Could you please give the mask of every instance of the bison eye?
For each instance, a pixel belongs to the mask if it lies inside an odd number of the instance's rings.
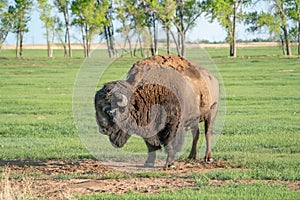
[[[108,121],[105,119],[100,119],[99,121],[99,125],[102,127],[107,127],[108,125]]]
[[[105,105],[102,110],[103,110],[104,113],[108,113],[111,108],[111,105],[109,104],[107,105]]]
[[[126,112],[125,111],[125,108],[123,107],[119,107],[119,111],[122,113]]]

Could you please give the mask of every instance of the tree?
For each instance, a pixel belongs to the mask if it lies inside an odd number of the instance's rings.
[[[185,56],[185,42],[186,34],[190,29],[196,25],[196,21],[198,17],[202,14],[201,7],[200,8],[201,2],[194,0],[147,0],[148,5],[149,9],[149,14],[152,14],[152,18],[154,19],[152,23],[157,19],[165,26],[167,37],[167,51],[170,52],[170,32],[172,36],[176,45],[177,52],[179,56]],[[177,33],[177,38],[170,27],[175,26]]]
[[[16,33],[17,37],[16,44],[16,56],[22,56],[23,52],[23,44],[24,34],[28,32],[28,22],[31,20],[30,15],[30,11],[33,3],[32,0],[15,0],[15,4],[14,6],[10,6],[9,11],[13,14],[14,18],[13,25],[13,32]]]
[[[114,45],[114,33],[113,18],[114,12],[113,3],[114,2],[110,1],[108,10],[107,10],[105,18],[106,18],[107,22],[104,27],[104,29],[103,33],[106,40],[109,57],[112,58],[116,56],[116,51]]]
[[[167,47],[167,53],[170,54],[170,34],[172,26],[175,20],[176,0],[159,0],[155,1],[153,0],[151,1],[150,2],[150,6],[152,7],[153,11],[156,15],[158,19],[163,25],[165,29],[166,33]]]
[[[70,5],[70,1],[68,0],[54,0],[54,4],[58,11],[62,13],[64,18],[65,33],[64,48],[64,56],[67,57],[67,56],[72,57],[72,52],[70,30],[70,24],[71,26],[69,14]],[[56,21],[59,22],[58,25],[61,29],[62,27],[62,22],[61,24],[59,19],[58,17]],[[68,44],[68,53],[65,45],[65,44]]]
[[[149,15],[150,11],[147,0],[118,0],[117,17],[121,22],[125,26],[118,30],[126,34],[126,38],[125,42],[129,41],[129,45],[131,50],[131,55],[135,57],[136,53],[137,46],[139,43],[139,47],[141,54],[141,56],[144,57],[148,54],[149,45],[152,50],[152,55],[154,54],[153,39],[153,34],[151,28],[150,22],[152,22],[151,16]],[[130,33],[132,37],[135,35],[137,39],[136,46],[132,52]],[[144,46],[148,47],[145,50]]]
[[[271,34],[275,34],[278,38],[279,37],[282,42],[282,46],[283,54],[288,56],[292,55],[290,39],[290,35],[291,29],[289,29],[288,21],[288,17],[287,13],[288,9],[288,1],[284,0],[269,0],[267,1],[271,3],[269,12],[264,11],[258,12],[257,11],[249,13],[246,22],[246,24],[250,24],[249,30],[253,32],[262,28],[263,27],[268,27],[269,30]]]
[[[176,45],[177,47],[177,51],[179,56],[185,56],[185,44],[186,34],[190,28],[194,27],[196,25],[196,21],[197,19],[202,13],[201,3],[195,0],[176,0],[176,10],[175,15],[176,15],[175,19],[174,24],[177,30],[178,37]],[[174,42],[176,40],[173,33]]]
[[[280,18],[280,26],[283,32],[283,36],[284,38],[282,39],[284,42],[286,50],[286,52],[285,54],[289,56],[290,55],[292,55],[290,40],[288,27],[287,18],[285,7],[285,1],[283,0],[273,0],[275,6],[275,10],[276,14],[279,14]]]
[[[12,11],[7,5],[7,1],[5,0],[0,0],[0,50],[2,47],[2,45],[5,41],[7,37],[9,32],[11,31],[12,27],[13,18]]]
[[[242,8],[248,5],[252,1],[248,0],[207,0],[202,3],[203,8],[207,14],[205,15],[210,16],[212,22],[216,19],[222,27],[227,31],[227,41],[229,42],[230,48],[229,55],[232,57],[236,57],[236,32],[237,22],[238,20],[243,18],[243,12]]]
[[[55,18],[55,27],[54,29],[56,38],[57,38],[63,47],[64,51],[64,57],[68,57],[68,49],[67,51],[69,44],[66,42],[68,42],[67,38],[69,38],[65,36],[67,36],[64,22],[61,21],[60,18]],[[69,53],[71,53],[70,51]]]
[[[40,11],[40,18],[43,23],[46,30],[46,34],[45,34],[47,42],[48,56],[48,57],[52,57],[53,56],[53,52],[51,46],[51,39],[53,40],[54,35],[55,21],[55,17],[53,17],[51,13],[53,6],[50,4],[49,4],[47,0],[38,0],[38,8]]]
[[[126,41],[128,41],[130,33],[134,32],[137,36],[142,56],[143,58],[147,52],[145,52],[142,43],[148,47],[149,44],[152,55],[156,55],[158,52],[157,44],[158,42],[157,37],[158,33],[157,24],[159,22],[165,26],[167,37],[167,50],[170,54],[170,33],[172,36],[177,48],[178,55],[183,56],[185,55],[185,42],[186,34],[190,29],[196,25],[196,20],[201,14],[200,1],[192,0],[140,0],[136,1],[130,0],[117,0],[118,4],[117,14],[117,18],[122,22],[123,26],[121,29],[126,35]],[[177,35],[172,31],[172,27],[176,27]]]
[[[296,33],[295,34],[297,38],[298,44],[298,54],[300,57],[300,0],[286,0],[287,6],[286,10],[287,12],[287,16],[293,20],[296,24],[294,28],[291,30]]]
[[[81,30],[82,34],[82,39],[84,50],[84,56],[86,57],[90,57],[90,54],[91,42],[94,36],[98,33],[99,34],[102,30],[103,32],[104,26],[108,24],[107,23],[106,14],[109,7],[109,3],[108,0],[102,0],[104,1],[96,0],[98,1],[84,0],[77,0],[72,2],[71,9],[74,16],[73,24],[79,26]]]
[[[126,50],[126,45],[128,41],[129,49],[131,57],[134,57],[133,52],[131,38],[131,28],[132,30],[131,23],[131,17],[126,7],[127,3],[122,0],[117,0],[115,1],[116,5],[116,17],[119,21],[121,24],[121,26],[118,30],[117,28],[117,32],[119,32],[123,34],[125,38],[124,45],[123,49]]]

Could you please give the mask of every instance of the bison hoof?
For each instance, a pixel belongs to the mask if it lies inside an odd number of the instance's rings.
[[[147,168],[153,168],[154,167],[154,163],[144,163],[144,167]]]
[[[164,169],[175,169],[176,167],[174,164],[174,162],[170,163],[166,163],[164,167]]]
[[[206,158],[205,157],[204,162],[209,164],[213,162],[213,159],[211,158]]]

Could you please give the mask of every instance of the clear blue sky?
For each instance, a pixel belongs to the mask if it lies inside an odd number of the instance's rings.
[[[226,37],[226,33],[222,27],[216,22],[210,24],[205,17],[200,17],[197,22],[197,26],[192,29],[192,31],[189,31],[187,35],[187,41],[191,41],[208,40],[212,42],[215,41],[224,41]],[[33,8],[30,24],[29,22],[29,33],[25,34],[24,44],[45,44],[46,42],[44,35],[45,29],[44,31],[43,25],[39,18],[39,13]],[[249,40],[258,37],[262,37],[266,38],[268,36],[265,34],[260,34],[262,35],[250,33],[244,31],[245,27],[243,25],[239,25],[237,29],[237,39]],[[79,29],[73,28],[71,31],[72,38],[72,42],[80,43],[81,33]],[[15,44],[16,37],[15,34],[10,33],[5,43],[6,44]],[[92,42],[98,42],[97,39]]]

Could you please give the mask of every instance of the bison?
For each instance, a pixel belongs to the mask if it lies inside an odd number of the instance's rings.
[[[199,137],[199,123],[204,121],[205,127],[206,153],[204,158],[205,162],[212,162],[211,141],[213,123],[217,112],[219,91],[219,84],[214,75],[204,68],[198,66],[181,57],[169,55],[148,57],[136,63],[135,63],[128,72],[127,79],[106,83],[100,90],[96,92],[95,99],[96,121],[97,121],[100,133],[108,135],[113,146],[119,148],[125,144],[132,134],[137,134],[143,138],[148,148],[148,157],[144,165],[146,167],[153,167],[156,159],[156,151],[164,147],[167,153],[167,157],[165,167],[169,167],[173,164],[176,152],[180,151],[186,130],[191,130],[193,137],[192,147],[188,159],[196,159],[197,145]]]

